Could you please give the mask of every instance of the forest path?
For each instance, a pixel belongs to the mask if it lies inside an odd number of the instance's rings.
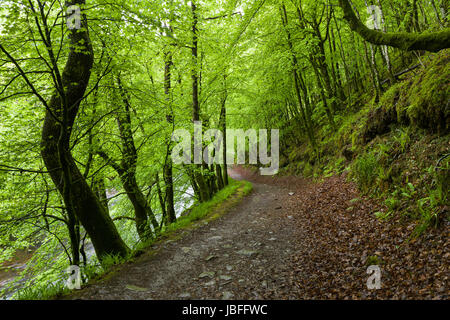
[[[373,201],[360,199],[354,186],[346,182],[344,177],[331,177],[321,184],[316,184],[297,177],[262,177],[241,168],[235,168],[229,174],[236,179],[245,178],[253,183],[253,192],[222,217],[185,234],[181,239],[163,242],[153,246],[159,251],[153,256],[145,254],[132,263],[127,263],[117,272],[70,295],[70,299],[300,299],[317,298],[321,299],[410,298],[448,298],[446,286],[446,266],[448,262],[448,254],[442,257],[442,253],[448,252],[448,238],[440,233],[433,235],[433,249],[428,241],[402,244],[411,226],[396,229],[373,218],[373,212],[380,209]],[[382,270],[382,290],[367,290],[367,257],[377,254]],[[417,266],[422,250],[428,259]]]
[[[296,247],[292,241],[294,232],[298,234],[287,211],[283,209],[282,204],[288,196],[289,190],[266,184],[254,183],[252,192],[222,217],[184,235],[182,239],[162,243],[158,253],[147,261],[128,265],[107,281],[89,286],[74,296],[78,299],[179,299],[183,298],[196,299],[218,299],[222,298],[245,299],[254,299],[261,298],[268,287],[278,287],[283,274],[272,270],[276,266],[283,267]],[[239,173],[231,170],[230,175],[236,179],[240,179]]]

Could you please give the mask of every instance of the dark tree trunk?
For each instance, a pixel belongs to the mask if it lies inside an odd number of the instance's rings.
[[[298,104],[307,134],[307,135],[314,150],[316,150],[316,145],[312,129],[311,124],[308,120],[305,110],[303,107],[301,92],[300,85],[301,87],[298,71],[299,70],[297,57],[293,49],[293,44],[291,39],[291,35],[287,27],[288,23],[288,19],[285,5],[282,3],[281,10],[282,8],[281,14],[281,18],[283,27],[284,27],[287,39],[287,43],[289,48],[292,59],[292,65],[293,69],[292,70],[294,81],[294,85]]]
[[[83,15],[81,30],[68,31],[71,47],[65,67],[60,80],[61,85],[51,98],[49,102],[44,121],[41,144],[43,159],[53,181],[64,200],[67,210],[79,220],[89,235],[94,246],[97,255],[100,260],[107,254],[125,256],[129,250],[121,238],[114,224],[101,203],[87,183],[76,164],[70,151],[70,137],[73,125],[78,112],[80,103],[83,99],[88,84],[93,63],[93,52],[89,36],[86,17]],[[77,5],[81,7],[85,5],[85,0],[66,1],[66,6]],[[85,47],[81,51],[80,47]]]
[[[94,178],[93,188],[100,201],[109,215],[109,213],[108,201],[107,196],[106,189],[104,179],[103,177],[97,177],[99,178]]]
[[[223,84],[224,90],[222,98],[221,106],[221,110],[219,120],[219,124],[223,134],[223,143],[222,147],[223,157],[222,178],[223,184],[225,186],[227,186],[229,182],[228,180],[227,165],[226,153],[227,155],[226,140],[226,127],[227,129],[226,122],[226,103],[228,95],[227,90],[226,79],[226,75],[224,75]]]
[[[165,202],[160,185],[159,174],[157,174],[156,177],[156,182],[158,198],[159,200],[162,213],[162,217],[160,227],[161,228],[163,224],[167,224],[165,225],[171,224],[168,222],[167,215],[166,206]]]
[[[152,237],[151,229],[148,223],[148,218],[156,231],[158,229],[159,225],[155,217],[147,200],[138,185],[134,175],[129,175],[124,172],[121,176],[122,183],[127,195],[131,202],[134,208],[135,213],[135,217],[136,229],[139,236],[142,241],[146,241]]]
[[[174,198],[173,175],[173,170],[171,154],[171,139],[169,138],[167,142],[167,149],[165,162],[163,170],[163,175],[165,186],[165,199],[166,197],[165,206],[166,206],[165,211],[167,215],[167,222],[172,223],[176,221],[176,216],[174,206]],[[174,130],[174,123],[175,119],[172,111],[171,86],[171,68],[173,63],[172,59],[172,55],[169,51],[165,57],[164,89],[165,94],[167,103],[169,107],[170,113],[166,114],[166,118],[169,124],[172,125],[172,133]]]
[[[198,63],[198,34],[197,23],[198,25],[197,9],[194,1],[191,1],[192,16],[193,18],[192,31],[193,35],[192,54],[193,65],[192,72],[192,83],[193,115],[193,122],[200,121],[199,91],[199,82],[197,73],[198,73],[197,67]],[[198,190],[200,195],[200,201],[203,202],[208,201],[211,197],[210,190],[208,190],[208,186],[202,173],[202,165],[194,165],[194,171],[193,169],[194,178],[198,186]]]

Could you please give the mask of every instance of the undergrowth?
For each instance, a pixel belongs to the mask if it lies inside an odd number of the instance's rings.
[[[450,73],[448,66],[449,55],[448,51],[444,51],[427,60],[427,66],[409,75],[386,90],[378,103],[367,96],[357,105],[342,111],[340,116],[335,117],[337,130],[331,130],[324,125],[317,135],[319,153],[320,157],[316,159],[305,141],[301,146],[293,146],[289,153],[288,165],[283,171],[288,174],[298,174],[316,179],[321,179],[337,174],[348,172],[348,178],[356,183],[362,194],[379,199],[388,209],[374,213],[378,219],[388,220],[394,217],[416,221],[416,226],[410,237],[418,237],[431,227],[439,227],[442,222],[449,219],[448,200],[450,174],[449,167],[450,139],[449,124],[450,113],[448,97],[448,80]]]

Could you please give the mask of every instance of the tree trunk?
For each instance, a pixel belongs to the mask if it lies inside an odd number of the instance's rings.
[[[166,190],[165,188],[165,200],[166,208],[167,220],[170,224],[176,221],[176,216],[174,206],[174,196],[173,177],[172,162],[170,158],[170,156],[164,168],[164,173],[163,173]]]
[[[298,61],[294,51],[290,33],[287,27],[288,23],[288,19],[285,4],[284,6],[284,2],[281,6],[281,16],[282,24],[284,28],[286,34],[288,46],[292,57],[292,70],[294,81],[294,85],[298,102],[298,104],[307,134],[313,149],[316,150],[316,145],[312,129],[307,119],[305,111],[303,107],[300,89],[300,84],[298,72]]]
[[[193,35],[192,54],[193,65],[192,72],[192,83],[193,115],[193,122],[200,121],[199,90],[198,92],[199,85],[198,87],[199,82],[197,73],[198,57],[198,31],[197,27],[198,19],[196,10],[197,10],[195,3],[191,0],[191,6],[193,19],[192,30]],[[208,190],[208,186],[202,173],[202,165],[199,164],[195,165],[193,170],[194,178],[197,184],[200,195],[200,201],[203,202],[208,201],[211,197],[210,190]]]
[[[227,165],[227,161],[226,157],[227,153],[226,142],[226,103],[228,96],[226,80],[226,73],[223,77],[223,90],[224,90],[221,101],[221,109],[219,119],[219,125],[222,131],[223,135],[223,142],[222,149],[223,157],[222,176],[223,186],[227,186],[229,182],[228,180]]]
[[[103,177],[97,177],[99,178],[94,178],[93,187],[93,189],[102,204],[107,212],[108,212],[109,215],[108,199],[107,198],[106,189]]]
[[[73,125],[79,109],[80,103],[83,99],[89,80],[94,57],[89,35],[86,16],[82,17],[82,29],[68,32],[71,45],[69,55],[61,78],[62,88],[53,94],[49,102],[44,121],[41,144],[41,154],[52,180],[60,193],[68,210],[77,217],[90,237],[100,261],[106,254],[124,256],[130,251],[121,238],[112,220],[82,175],[74,160],[70,151],[70,137]],[[77,5],[81,7],[85,5],[85,0],[74,0],[65,2],[65,6]]]
[[[148,224],[148,218],[156,231],[160,227],[155,217],[147,200],[138,185],[134,175],[127,175],[126,173],[122,173],[121,177],[122,183],[128,197],[132,204],[134,208],[135,214],[135,219],[136,229],[139,236],[142,241],[145,241],[151,238],[152,235],[150,227]]]
[[[162,213],[162,217],[160,225],[160,229],[164,223],[165,224],[167,225],[170,224],[170,223],[167,218],[167,214],[165,201],[163,196],[160,184],[159,174],[156,174],[156,182],[158,198],[159,200]]]
[[[172,223],[176,221],[176,216],[174,206],[174,198],[173,175],[173,170],[171,154],[172,149],[171,144],[171,140],[169,136],[167,143],[167,149],[165,161],[163,171],[163,177],[165,185],[165,211],[167,215],[167,222]],[[166,117],[167,121],[172,127],[172,134],[174,130],[174,123],[175,121],[172,108],[171,85],[171,70],[173,63],[172,54],[169,50],[165,55],[164,89],[164,91],[169,109],[170,113],[166,113]]]

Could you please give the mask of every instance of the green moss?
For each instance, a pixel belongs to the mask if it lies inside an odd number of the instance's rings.
[[[390,106],[394,107],[397,103],[399,99],[402,88],[404,86],[404,82],[397,82],[397,83],[390,87],[383,95],[380,99],[380,105],[389,107]]]
[[[448,103],[448,98],[450,94],[449,86],[450,70],[449,58],[448,54],[441,54],[438,58],[419,75],[413,80],[410,92],[406,92],[408,105],[407,110],[408,117],[413,124],[421,128],[427,129],[433,132],[444,133],[448,132],[449,128],[450,109]]]
[[[366,266],[375,265],[379,265],[383,264],[383,262],[381,258],[376,255],[372,255],[372,256],[367,257],[366,264]]]
[[[446,135],[449,131],[450,119],[450,108],[448,98],[450,94],[449,84],[450,74],[450,50],[443,50],[429,61],[415,74],[410,74],[408,79],[397,83],[389,88],[383,95],[380,100],[378,107],[369,112],[361,134],[363,142],[368,142],[375,138],[376,136],[387,133],[391,130],[392,125],[403,125],[412,126],[427,130],[431,133],[437,133],[441,135]]]

